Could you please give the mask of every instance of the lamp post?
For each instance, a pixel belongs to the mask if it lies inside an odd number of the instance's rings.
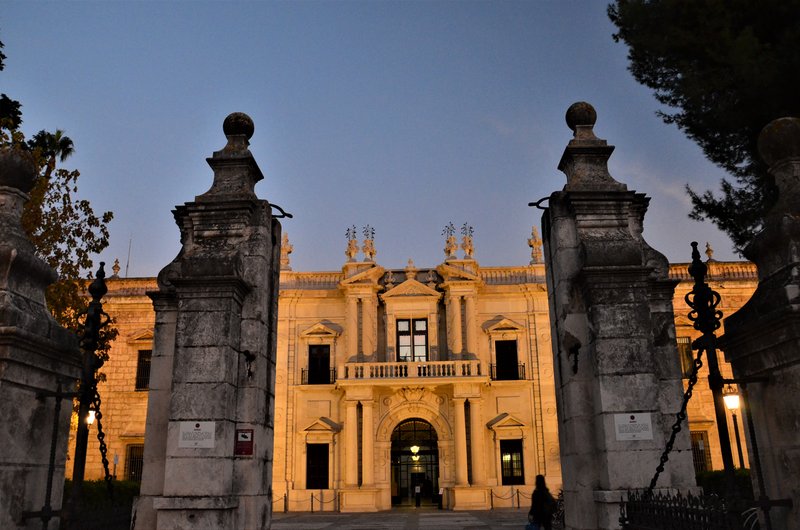
[[[740,406],[740,397],[738,392],[732,385],[728,385],[723,392],[723,398],[727,409],[731,412],[733,423],[733,430],[734,430],[740,468],[744,468],[744,463],[736,411]]]

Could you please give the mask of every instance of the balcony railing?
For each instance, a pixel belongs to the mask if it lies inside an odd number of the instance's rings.
[[[323,370],[314,370],[302,369],[301,376],[301,384],[305,385],[324,384],[331,384],[335,382],[336,378],[336,373],[335,369]]]
[[[491,380],[526,380],[526,375],[525,364],[519,363],[515,369],[513,365],[509,367],[495,364],[490,365]]]
[[[378,379],[442,378],[459,377],[474,377],[482,375],[480,361],[474,360],[470,361],[442,361],[420,362],[386,362],[364,363],[349,363],[341,366],[340,380],[345,379],[349,380]]]

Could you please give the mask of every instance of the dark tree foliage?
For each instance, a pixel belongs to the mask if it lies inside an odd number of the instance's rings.
[[[619,30],[612,37],[629,45],[629,69],[638,82],[654,90],[655,98],[671,110],[657,113],[667,123],[675,124],[700,146],[708,159],[728,172],[733,180],[723,179],[719,196],[711,191],[697,192],[687,185],[693,206],[690,217],[698,220],[709,219],[730,236],[737,250],[741,250],[759,229],[764,216],[776,199],[774,184],[757,152],[757,136],[767,123],[779,117],[800,115],[800,0],[618,0],[608,7],[608,15]]]
[[[93,267],[92,255],[99,253],[108,246],[109,233],[107,227],[113,216],[109,211],[96,216],[89,201],[77,198],[79,172],[58,167],[74,152],[73,142],[61,129],[53,133],[42,130],[26,141],[24,134],[19,128],[22,122],[21,104],[2,93],[0,97],[0,148],[20,149],[32,153],[38,169],[38,174],[23,210],[22,221],[23,228],[33,243],[38,255],[58,273],[60,279],[46,290],[47,305],[57,322],[66,328],[76,331],[80,328],[81,314],[88,306],[85,278],[91,278]],[[102,333],[99,353],[106,360],[110,343],[118,332],[110,325]],[[6,56],[1,52],[4,43],[0,42],[0,70],[4,69]]]

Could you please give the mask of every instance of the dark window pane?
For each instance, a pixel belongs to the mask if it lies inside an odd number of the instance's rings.
[[[693,461],[696,473],[712,470],[711,457],[709,445],[708,436],[705,431],[691,431],[691,440],[693,457]]]
[[[125,480],[140,482],[141,481],[143,464],[143,450],[144,446],[140,444],[134,445],[127,445],[126,450],[125,469],[124,474]]]
[[[149,390],[149,384],[152,352],[151,350],[139,350],[137,360],[137,369],[135,383],[135,390]]]
[[[524,470],[522,454],[522,440],[500,440],[500,446],[501,458],[502,480],[502,485],[517,485],[524,484]]]
[[[328,471],[329,465],[328,466],[329,457],[328,444],[311,444],[307,444],[306,481],[306,489],[329,489]]]

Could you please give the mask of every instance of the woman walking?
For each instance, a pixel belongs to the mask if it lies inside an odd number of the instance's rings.
[[[535,488],[532,494],[532,504],[528,516],[529,523],[525,530],[552,530],[552,519],[557,507],[557,503],[547,488],[543,475],[537,475],[535,479]]]

